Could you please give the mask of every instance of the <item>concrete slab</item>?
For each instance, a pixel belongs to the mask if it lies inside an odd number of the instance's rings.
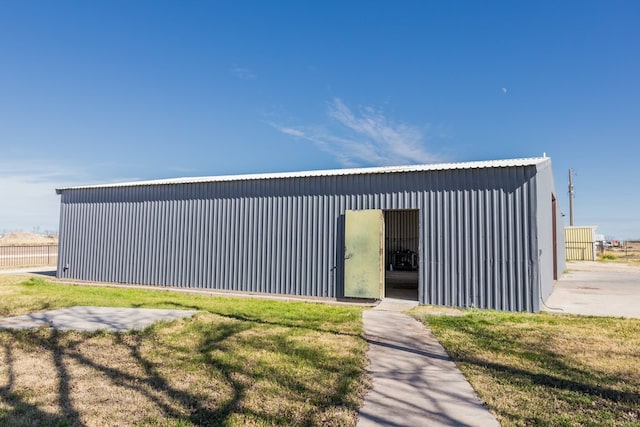
[[[580,261],[567,263],[567,271],[556,283],[554,290],[546,302],[545,311],[585,315],[627,317],[640,318],[640,266],[612,263]]]
[[[45,266],[43,267],[34,267],[12,268],[0,268],[0,274],[37,274],[55,277],[57,270],[55,266]]]
[[[383,300],[376,308],[363,312],[365,335],[369,345],[368,356],[371,364],[367,368],[372,378],[373,385],[360,409],[358,427],[378,426],[499,426],[498,422],[479,398],[468,382],[429,330],[416,320],[400,312],[418,303],[400,300]]]
[[[171,320],[193,316],[197,311],[187,310],[155,309],[96,307],[75,306],[73,307],[5,318],[0,320],[0,329],[23,329],[43,327],[50,327],[61,330],[80,330],[84,331],[107,330],[120,332],[135,329],[143,329],[155,322],[163,320]]]
[[[403,298],[386,298],[381,300],[378,305],[374,309],[377,311],[382,311],[401,312],[409,310],[419,304],[417,300],[407,300]]]

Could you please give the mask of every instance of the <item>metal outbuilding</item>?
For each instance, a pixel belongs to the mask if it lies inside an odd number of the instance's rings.
[[[566,226],[565,231],[566,259],[568,261],[596,261],[596,240],[595,232],[598,226]]]
[[[380,298],[399,292],[424,304],[536,312],[552,290],[556,275],[564,270],[564,234],[556,199],[550,158],[536,158],[441,164],[172,179],[63,188],[55,190],[61,197],[58,278],[65,279],[333,298]]]

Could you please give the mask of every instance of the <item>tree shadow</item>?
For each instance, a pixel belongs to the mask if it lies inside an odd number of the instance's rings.
[[[485,370],[499,382],[543,387],[550,393],[560,393],[556,399],[572,399],[572,395],[577,394],[586,398],[589,403],[585,403],[582,407],[585,413],[596,410],[596,406],[604,405],[617,414],[634,414],[635,419],[640,419],[640,395],[637,384],[627,390],[615,388],[615,384],[628,384],[628,379],[622,374],[613,374],[576,362],[571,362],[566,355],[541,345],[535,340],[522,342],[496,329],[492,330],[485,324],[462,316],[455,319],[446,319],[449,326],[454,325],[456,332],[466,335],[483,351],[488,353],[509,355],[531,363],[530,367],[511,365],[492,360],[487,357],[478,357],[476,352],[466,348],[447,348],[448,353],[456,363]],[[519,415],[502,414],[513,420],[532,422],[531,420],[521,420]]]
[[[244,322],[258,323],[264,325],[279,326],[304,330],[311,330],[324,333],[329,333],[339,335],[357,337],[363,337],[362,332],[354,333],[341,331],[337,328],[317,326],[321,320],[309,319],[300,319],[290,320],[285,317],[281,317],[276,320],[270,320],[258,314],[252,315],[248,313],[241,313],[242,310],[235,311],[218,309],[211,307],[206,304],[185,304],[177,301],[169,300],[159,301],[160,306],[169,306],[178,309],[192,310],[205,312],[217,315],[225,318],[238,320]],[[131,305],[137,308],[149,307],[145,302],[138,304]]]
[[[61,415],[53,415],[41,410],[38,406],[28,402],[26,397],[16,388],[16,376],[14,370],[14,366],[15,362],[13,354],[13,345],[10,343],[4,343],[3,348],[5,357],[4,364],[7,371],[7,380],[6,385],[0,387],[0,399],[6,408],[0,411],[0,425],[14,426],[25,425],[54,426],[83,426],[77,413],[74,409],[69,398],[69,379],[64,368],[60,372],[60,385],[58,390],[59,402],[61,408],[63,408]],[[57,367],[59,362],[55,362]]]
[[[202,322],[196,326],[204,328],[198,336],[193,357],[204,363],[206,369],[219,375],[230,391],[222,400],[213,404],[200,392],[181,389],[172,382],[167,371],[162,369],[163,364],[145,354],[144,344],[150,341],[163,347],[161,353],[168,356],[183,350],[157,338],[155,328],[161,328],[173,322],[130,333],[117,333],[97,332],[77,333],[79,338],[54,329],[21,331],[5,330],[10,342],[28,344],[31,351],[44,352],[50,356],[56,371],[57,383],[56,401],[59,415],[48,414],[15,392],[14,358],[11,344],[5,344],[4,349],[8,375],[7,386],[0,388],[0,398],[9,409],[0,412],[0,424],[25,425],[19,421],[36,420],[36,425],[64,425],[83,426],[82,413],[74,406],[72,377],[69,372],[70,363],[93,370],[116,386],[128,389],[143,396],[156,407],[164,418],[199,425],[225,425],[232,416],[245,415],[268,424],[279,424],[283,422],[282,416],[242,406],[248,388],[260,380],[273,381],[294,395],[301,393],[310,394],[310,385],[293,374],[261,361],[260,372],[253,371],[249,365],[214,356],[226,352],[229,339],[241,340],[248,351],[257,354],[268,345],[280,354],[289,355],[310,364],[323,364],[322,369],[339,373],[339,383],[334,393],[314,397],[314,404],[320,407],[345,406],[357,410],[357,403],[344,402],[350,386],[362,376],[363,372],[360,366],[342,366],[340,361],[321,349],[298,345],[290,340],[286,333],[273,332],[274,328],[307,329],[300,326],[249,318],[241,315],[233,316],[226,314],[218,315],[228,320],[220,322]],[[92,359],[91,354],[84,354],[78,349],[82,344],[99,335],[112,337],[113,344],[124,348],[143,374],[133,374],[118,366]],[[312,413],[296,421],[306,426],[312,424]],[[254,329],[249,338],[237,336]],[[317,329],[322,333],[335,333]],[[192,321],[182,321],[184,326]]]
[[[262,381],[272,382],[283,389],[288,390],[299,396],[305,396],[316,408],[343,407],[356,412],[360,402],[350,401],[345,397],[350,393],[350,387],[364,375],[363,367],[355,363],[350,365],[330,351],[324,351],[318,346],[297,345],[286,331],[266,335],[259,332],[271,327],[272,323],[249,320],[240,321],[248,330],[258,328],[257,333],[242,337],[242,346],[251,354],[256,354],[262,351],[272,351],[281,355],[286,355],[288,363],[310,364],[326,373],[336,374],[337,382],[334,393],[321,394],[306,380],[297,376],[292,372],[268,361],[257,361],[254,369],[250,369],[248,360],[236,360],[232,362],[214,356],[216,350],[226,352],[225,340],[218,339],[220,332],[212,331],[204,336],[196,351],[203,357],[206,364],[224,374],[227,382],[233,386],[234,398],[221,407],[217,415],[220,422],[225,422],[238,410],[244,414],[258,418],[262,422],[277,424],[286,423],[286,418],[275,415],[255,411],[245,407],[238,409],[238,403],[242,401],[248,387]],[[302,418],[295,421],[297,425],[316,425],[311,412]],[[238,377],[250,376],[251,380],[250,385],[238,380],[234,374],[242,374]]]

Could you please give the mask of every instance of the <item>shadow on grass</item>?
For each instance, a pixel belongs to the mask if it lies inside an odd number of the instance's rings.
[[[329,351],[306,345],[298,345],[288,337],[291,331],[279,331],[280,327],[304,329],[299,326],[223,314],[228,320],[220,322],[207,322],[189,321],[182,325],[182,331],[189,326],[199,328],[194,354],[185,356],[185,348],[158,339],[156,326],[140,332],[107,334],[103,332],[78,334],[80,338],[56,330],[0,331],[8,336],[4,342],[28,345],[31,352],[49,355],[55,367],[57,380],[57,415],[48,414],[16,392],[16,380],[13,366],[15,362],[12,344],[4,344],[7,379],[6,386],[0,387],[0,408],[0,425],[63,425],[84,426],[83,413],[74,405],[73,378],[69,371],[71,364],[91,369],[98,375],[106,377],[112,385],[124,388],[143,396],[160,412],[165,420],[196,425],[226,425],[232,417],[248,417],[261,423],[310,425],[317,424],[312,413],[300,415],[293,421],[284,414],[261,411],[243,404],[248,388],[263,380],[272,382],[293,396],[299,396],[313,403],[316,414],[330,406],[342,407],[357,412],[357,404],[349,401],[348,396],[354,383],[361,379],[364,368],[357,363],[346,363]],[[167,360],[155,360],[144,352],[143,346],[150,343],[155,346],[161,346],[161,357],[171,357],[177,355],[194,359],[222,379],[224,388],[229,391],[218,401],[212,401],[200,392],[178,388],[168,375]],[[245,354],[258,354],[267,347],[291,363],[309,364],[327,374],[338,374],[338,384],[327,395],[319,395],[312,385],[297,377],[295,370],[284,369],[276,364],[271,365],[265,360],[252,361],[228,356],[231,341],[240,341]],[[125,349],[143,374],[133,374],[114,364],[101,363],[79,350],[80,345],[99,335],[111,337],[113,345]]]
[[[456,357],[456,361],[467,364],[479,366],[487,369],[493,372],[497,376],[507,376],[513,379],[527,382],[535,385],[539,385],[555,389],[576,392],[594,397],[605,399],[617,404],[623,403],[640,404],[640,394],[631,392],[626,392],[603,386],[597,384],[603,376],[591,370],[581,370],[564,365],[564,369],[559,362],[554,370],[567,373],[570,378],[575,375],[580,376],[591,375],[596,384],[592,384],[559,377],[555,375],[536,373],[523,369],[516,368],[512,366],[487,361],[468,356]]]
[[[582,420],[588,420],[598,415],[595,411],[604,410],[610,413],[603,422],[592,420],[593,425],[607,425],[612,422],[610,416],[626,422],[629,416],[637,421],[640,417],[640,401],[639,384],[633,384],[623,373],[615,374],[604,372],[593,367],[584,365],[563,354],[546,347],[535,340],[519,340],[517,335],[506,333],[503,326],[494,327],[490,321],[461,316],[456,318],[429,318],[429,323],[437,329],[443,326],[467,337],[453,345],[443,340],[448,353],[457,363],[482,370],[495,379],[497,384],[510,384],[530,393],[533,399],[555,400],[564,401],[573,408],[570,417],[586,417]],[[517,361],[511,364],[490,360],[490,356],[478,357],[476,347],[483,353],[510,357]],[[528,423],[534,422],[534,419],[523,419],[521,414],[503,412],[501,408],[492,408],[507,419]],[[554,418],[563,414],[544,414],[545,420],[535,422],[554,424]],[[542,388],[542,391],[531,391],[534,387]],[[523,338],[527,335],[527,331],[522,329]],[[615,387],[624,384],[624,390]],[[463,343],[473,343],[470,347]],[[542,396],[532,396],[540,392]],[[542,334],[539,339],[544,340]]]
[[[178,309],[202,311],[218,315],[219,316],[244,322],[258,323],[263,325],[278,326],[333,334],[347,336],[364,338],[362,332],[357,333],[345,332],[338,329],[334,324],[330,323],[328,327],[320,327],[321,324],[327,323],[332,319],[318,319],[317,316],[304,318],[304,313],[294,319],[288,319],[279,312],[277,320],[265,318],[270,316],[246,313],[251,310],[236,307],[234,310],[223,310],[219,308],[212,307],[208,304],[187,304],[172,300],[158,301],[158,305]],[[136,308],[149,307],[149,304],[141,303],[131,305]],[[287,303],[278,302],[284,310]],[[233,305],[233,302],[226,302],[227,305]],[[358,311],[358,319],[361,317]]]
[[[13,366],[14,366],[13,345],[10,343],[5,343],[3,347],[4,353],[4,363],[6,371],[6,384],[0,387],[0,402],[7,409],[0,409],[0,425],[7,426],[29,425],[54,426],[76,425],[81,426],[77,414],[70,413],[68,417],[66,414],[58,416],[47,413],[42,410],[36,405],[29,403],[20,391],[16,388],[16,377]],[[69,402],[68,397],[68,390],[60,389],[60,401]]]

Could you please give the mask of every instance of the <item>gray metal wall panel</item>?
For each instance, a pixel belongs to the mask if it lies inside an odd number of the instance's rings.
[[[87,280],[329,297],[342,297],[343,287],[344,212],[348,209],[419,210],[420,302],[439,305],[466,306],[522,311],[535,309],[534,278],[537,265],[535,236],[536,210],[535,166],[295,178],[107,188],[65,189],[61,194],[59,277]]]
[[[536,224],[534,234],[538,242],[537,254],[539,266],[538,272],[539,276],[534,284],[538,297],[534,306],[534,311],[538,311],[553,289],[554,283],[554,262],[556,263],[557,274],[561,275],[566,267],[565,258],[565,246],[563,221],[559,205],[556,209],[556,233],[555,238],[556,242],[557,256],[554,261],[553,252],[554,247],[552,196],[557,198],[553,175],[550,162],[539,166],[536,176],[537,188]]]

